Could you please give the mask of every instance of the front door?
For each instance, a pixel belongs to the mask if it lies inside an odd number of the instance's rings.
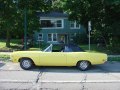
[[[67,62],[66,59],[67,59],[66,55],[67,57],[66,53],[62,52],[44,52],[40,54],[40,65],[43,66],[66,66]]]
[[[67,43],[67,34],[58,34],[58,41],[60,42]]]

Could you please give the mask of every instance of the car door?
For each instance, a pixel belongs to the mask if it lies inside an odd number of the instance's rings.
[[[67,57],[65,56],[67,56],[66,53],[62,52],[44,52],[40,54],[40,65],[43,66],[66,66],[67,62],[66,61]]]

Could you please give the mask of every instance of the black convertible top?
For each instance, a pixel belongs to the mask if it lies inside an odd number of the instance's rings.
[[[84,52],[84,50],[77,45],[75,44],[66,44],[64,47],[64,52]]]

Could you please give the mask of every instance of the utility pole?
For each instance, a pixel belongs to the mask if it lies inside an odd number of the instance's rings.
[[[91,48],[90,47],[90,38],[91,26],[91,21],[88,21],[88,30],[89,36],[88,34],[89,40],[89,52]]]
[[[24,12],[24,50],[28,49],[27,48],[27,8],[25,3]],[[13,4],[14,2],[17,6],[17,10],[18,8],[19,0],[13,0]],[[27,1],[25,0],[26,2],[27,4]]]
[[[27,48],[27,9],[25,5],[24,10],[24,50],[28,49]]]

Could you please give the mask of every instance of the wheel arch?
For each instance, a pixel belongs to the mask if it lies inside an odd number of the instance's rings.
[[[19,62],[24,59],[28,59],[31,60],[34,65],[36,64],[34,62],[31,58],[27,57],[23,57],[19,58],[18,62]]]

